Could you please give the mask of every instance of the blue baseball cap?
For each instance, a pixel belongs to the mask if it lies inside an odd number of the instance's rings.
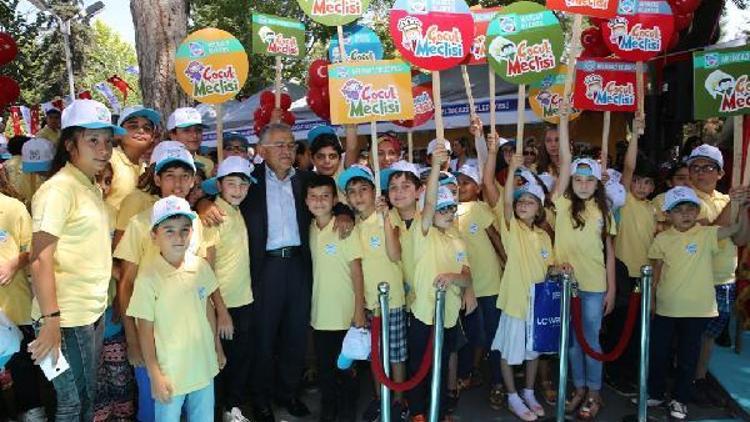
[[[160,125],[161,119],[160,115],[155,110],[145,107],[141,105],[136,105],[129,107],[125,108],[118,120],[118,126],[122,126],[128,120],[135,117],[143,117],[151,121],[154,126]]]
[[[337,133],[333,127],[326,125],[320,125],[313,128],[308,132],[307,137],[307,143],[310,144],[319,136],[325,134],[329,134],[338,137]]]
[[[359,177],[367,180],[374,184],[374,177],[370,169],[367,167],[359,165],[353,165],[340,174],[337,183],[338,186],[341,191],[345,191],[347,185],[351,179]]]

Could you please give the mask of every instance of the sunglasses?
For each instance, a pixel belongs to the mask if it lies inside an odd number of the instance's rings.
[[[535,156],[536,154],[536,152],[532,150],[527,150],[529,151],[524,151],[523,154],[525,156]]]

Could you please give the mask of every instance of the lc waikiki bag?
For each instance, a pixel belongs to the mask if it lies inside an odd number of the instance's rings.
[[[560,275],[548,275],[544,281],[530,286],[530,297],[526,325],[527,350],[539,353],[557,353],[559,349],[561,332],[561,309],[562,285]]]

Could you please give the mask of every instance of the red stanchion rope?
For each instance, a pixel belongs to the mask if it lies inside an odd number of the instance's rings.
[[[412,378],[404,382],[398,383],[393,381],[385,374],[381,360],[380,347],[381,317],[373,317],[371,324],[371,341],[372,347],[371,360],[371,369],[373,374],[377,381],[392,390],[398,392],[404,392],[415,388],[426,376],[430,372],[433,352],[433,334],[430,335],[425,353],[423,357],[418,371]]]
[[[610,362],[619,358],[624,351],[632,335],[635,321],[639,311],[641,294],[637,292],[632,292],[629,298],[629,303],[627,317],[622,335],[614,349],[608,353],[600,353],[593,350],[585,339],[582,320],[582,312],[581,301],[579,297],[572,297],[571,312],[575,335],[584,352],[591,357],[599,361],[606,362]]]

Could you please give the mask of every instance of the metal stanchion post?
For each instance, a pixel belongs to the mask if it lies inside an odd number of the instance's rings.
[[[441,382],[442,360],[444,329],[445,296],[446,292],[445,288],[438,288],[436,292],[436,298],[434,322],[433,327],[434,331],[433,340],[433,362],[432,367],[431,390],[429,417],[429,422],[439,422]]]
[[[639,380],[638,412],[634,415],[628,415],[623,418],[623,422],[645,422],[658,419],[648,416],[648,408],[647,404],[648,396],[648,388],[647,390],[649,364],[650,342],[651,304],[651,293],[653,270],[652,266],[646,265],[641,268],[641,278],[640,282],[641,298],[641,324]]]
[[[391,369],[390,370],[389,343],[389,283],[384,281],[378,284],[380,311],[381,309],[381,347],[382,365],[385,375],[390,377]],[[390,391],[384,383],[381,387],[381,416],[380,420],[383,422],[391,422],[390,413]]]
[[[572,281],[569,274],[562,274],[563,292],[561,307],[561,332],[559,354],[559,376],[558,395],[556,407],[556,420],[559,422],[565,421],[565,403],[568,369],[569,337],[571,299],[572,285]]]

